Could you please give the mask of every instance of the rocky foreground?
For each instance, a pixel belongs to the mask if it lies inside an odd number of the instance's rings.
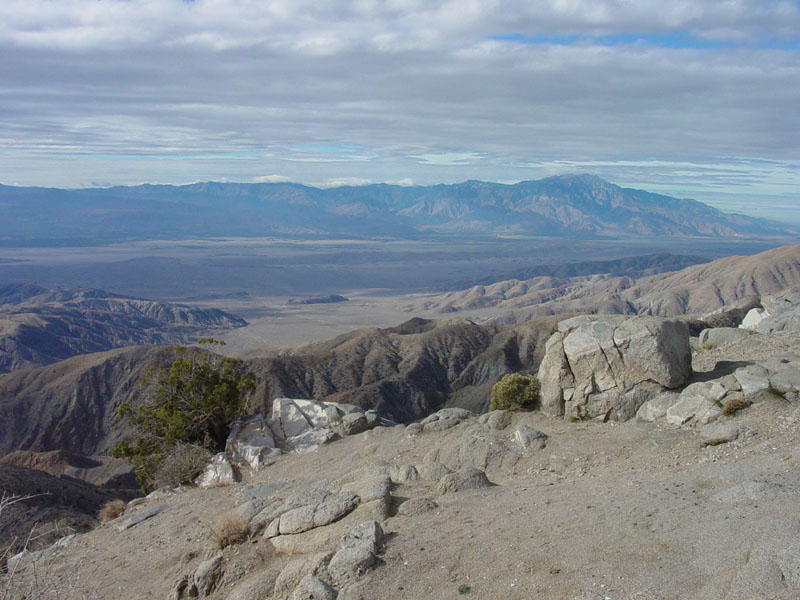
[[[602,391],[594,390],[576,399],[569,385],[561,386],[563,408],[580,405],[593,414],[582,420],[541,412],[494,412],[479,416],[462,409],[445,409],[412,425],[382,426],[334,439],[312,452],[272,454],[269,465],[257,469],[241,468],[241,481],[214,487],[163,491],[130,503],[122,516],[41,555],[21,555],[11,562],[14,590],[32,581],[52,597],[264,599],[484,598],[677,599],[787,599],[800,597],[800,522],[796,510],[800,496],[800,409],[792,377],[800,359],[800,332],[716,334],[716,342],[696,347],[688,379],[677,388],[658,393],[670,401],[639,406],[639,417],[622,422],[602,408]],[[683,402],[696,408],[692,415],[672,409]],[[622,364],[631,366],[631,354],[621,352]],[[737,400],[735,408],[725,408],[727,395]]]

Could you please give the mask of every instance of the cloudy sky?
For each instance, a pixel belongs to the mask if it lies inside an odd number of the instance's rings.
[[[424,184],[478,179],[510,182],[572,172],[593,172],[617,183],[706,201],[724,208],[800,221],[800,1],[762,0],[359,0],[1,0],[0,11],[0,183],[68,187],[202,181],[296,181],[318,185],[375,182]]]

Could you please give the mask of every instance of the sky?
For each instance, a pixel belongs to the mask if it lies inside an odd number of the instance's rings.
[[[0,11],[0,184],[75,187],[206,181],[293,181],[320,186],[389,182],[403,185],[445,183],[476,179],[509,183],[567,173],[594,173],[620,185],[697,199],[727,210],[800,222],[800,1],[762,0],[456,0],[1,0]]]

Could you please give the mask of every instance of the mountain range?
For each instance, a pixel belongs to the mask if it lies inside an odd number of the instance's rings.
[[[246,321],[217,309],[201,309],[178,304],[165,303],[123,296],[96,289],[76,289],[46,288],[29,284],[0,284],[0,373],[53,363],[72,356],[139,344],[173,344],[186,342],[202,334],[246,325]]]
[[[620,187],[591,175],[567,175],[509,185],[477,181],[449,185],[405,186],[382,184],[321,189],[292,183],[249,184],[208,182],[181,186],[157,185],[69,190],[0,186],[0,243],[11,245],[68,245],[109,241],[226,236],[391,236],[407,238],[435,234],[472,234],[603,237],[634,236],[760,236],[796,234],[793,228],[761,219],[725,213],[700,202]]]

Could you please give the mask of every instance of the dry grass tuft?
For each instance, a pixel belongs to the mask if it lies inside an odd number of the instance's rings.
[[[733,398],[722,403],[722,414],[728,416],[729,416],[742,409],[749,407],[753,403],[746,398]]]
[[[126,508],[126,503],[120,499],[116,499],[107,502],[103,505],[98,513],[98,518],[101,523],[106,523],[117,518],[123,514]]]
[[[190,483],[200,474],[213,456],[211,452],[205,448],[191,444],[178,444],[165,457],[162,463],[153,475],[153,484],[155,488],[160,489],[171,488]]]
[[[228,546],[244,542],[248,536],[248,520],[239,515],[229,513],[219,518],[210,529],[210,539],[214,548],[221,550]]]

